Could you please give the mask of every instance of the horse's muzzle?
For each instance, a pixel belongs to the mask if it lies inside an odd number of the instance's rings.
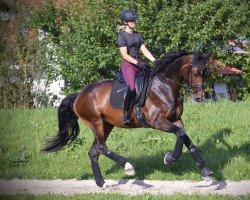
[[[201,98],[195,98],[196,103],[197,102],[200,102],[205,101]]]
[[[203,102],[204,100],[204,91],[202,90],[197,91],[199,92],[193,93],[193,99],[197,102]]]

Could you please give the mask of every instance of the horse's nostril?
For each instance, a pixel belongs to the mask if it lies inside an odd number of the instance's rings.
[[[200,102],[203,100],[200,98],[195,98],[195,101]]]

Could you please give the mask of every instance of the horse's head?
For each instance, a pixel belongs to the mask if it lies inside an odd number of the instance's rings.
[[[193,93],[193,98],[196,100],[194,101],[200,102],[204,100],[204,87],[203,80],[207,70],[207,62],[211,54],[207,55],[202,55],[198,53],[194,54],[193,55],[191,61],[187,62],[189,63],[184,64],[181,70],[181,73],[188,85],[188,89]]]

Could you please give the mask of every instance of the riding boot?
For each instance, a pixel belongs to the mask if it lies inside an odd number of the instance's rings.
[[[135,91],[131,91],[129,86],[128,86],[125,91],[124,108],[124,117],[123,121],[124,125],[128,125],[127,126],[131,124],[131,113],[133,106],[133,102],[135,94]]]

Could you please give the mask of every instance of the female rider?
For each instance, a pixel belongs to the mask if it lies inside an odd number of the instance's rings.
[[[140,60],[139,53],[139,48],[144,56],[152,62],[156,60],[154,57],[146,47],[143,39],[140,33],[133,30],[135,29],[137,16],[134,10],[130,9],[123,11],[120,15],[120,20],[124,23],[123,30],[119,33],[118,40],[118,45],[121,55],[123,59],[121,67],[122,71],[127,87],[125,92],[124,109],[124,118],[123,123],[126,125],[130,125],[131,121],[130,117],[133,106],[133,101],[135,94],[135,78],[138,72],[143,69],[147,67],[147,63]]]

